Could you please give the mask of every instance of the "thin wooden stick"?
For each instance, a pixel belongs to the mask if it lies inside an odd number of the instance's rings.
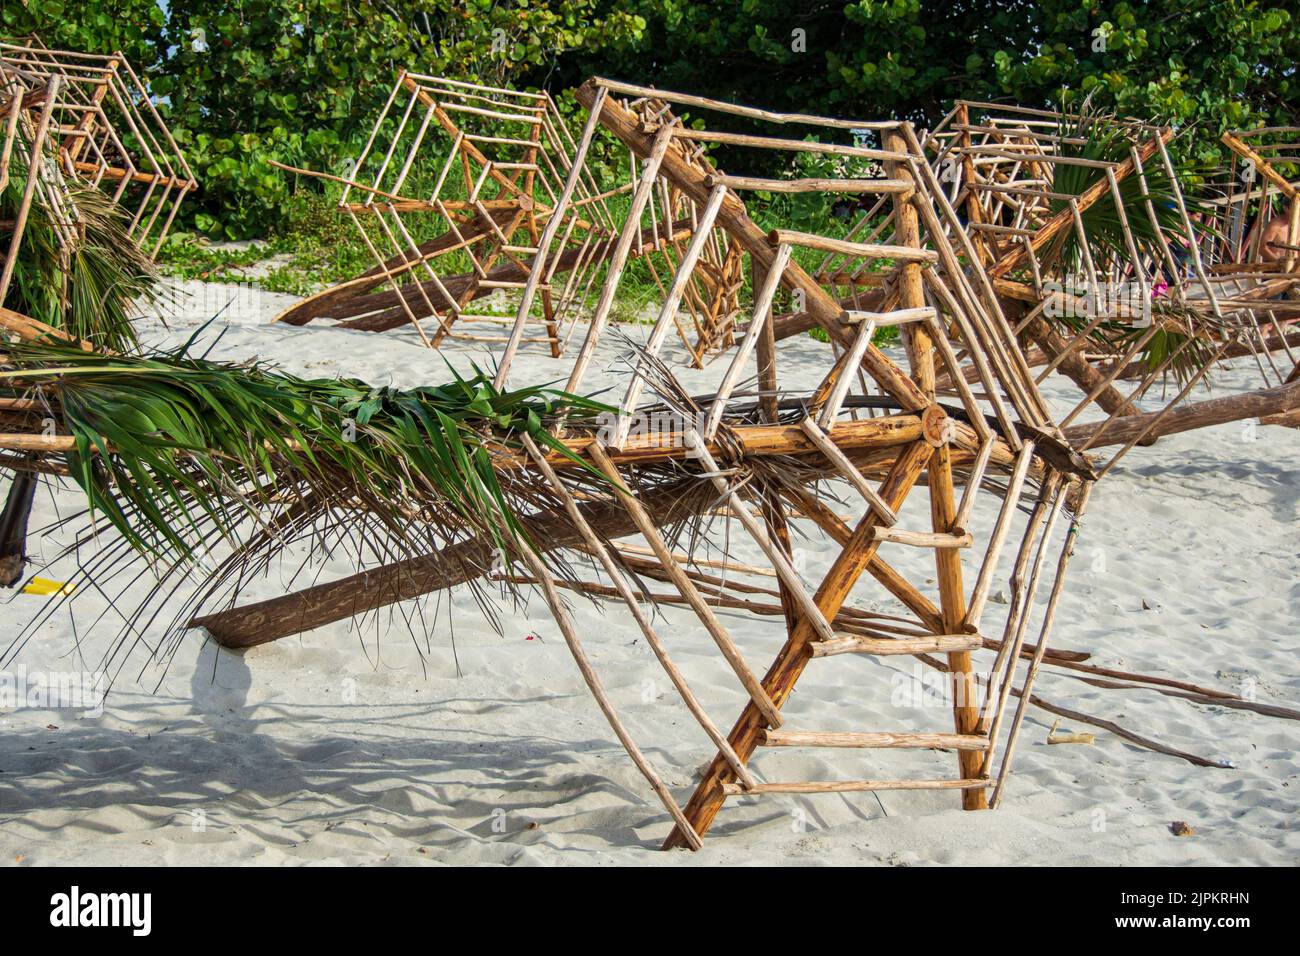
[[[866,129],[891,129],[898,125],[897,121],[863,121],[831,118],[807,114],[789,114],[742,106],[732,103],[612,80],[596,76],[591,82],[598,86],[621,94],[651,99],[760,120],[767,123],[809,125],[849,130]]]
[[[746,791],[734,784],[722,784],[722,792],[730,796],[738,796],[770,794],[834,793],[906,790],[972,790],[990,787],[992,782],[982,779],[918,780],[880,780],[788,782],[761,783],[752,791]]]
[[[702,841],[652,766],[640,750],[619,717],[583,647],[576,628],[556,587],[554,578],[542,559],[525,543],[521,543],[519,552],[533,575],[540,580],[545,599],[587,686],[620,742],[670,814],[690,846],[695,849],[702,847]]]
[[[935,532],[923,532],[892,528],[878,527],[874,533],[874,539],[878,541],[904,544],[914,547],[940,549],[961,549],[970,547],[974,539],[969,533]]]
[[[12,229],[9,249],[0,272],[0,305],[4,301],[18,261],[18,252],[36,189],[42,177],[40,170],[44,156],[45,142],[57,96],[63,79],[57,74],[50,77],[47,85],[44,104],[32,138],[31,149],[27,167],[27,178]]]
[[[968,527],[974,504],[995,445],[991,435],[983,444],[969,472],[955,521],[955,527],[963,531]]]
[[[716,462],[698,433],[691,429],[685,433],[688,445],[708,470],[713,484],[726,498],[733,512],[745,529],[767,556],[786,590],[798,605],[801,613],[807,617],[821,640],[831,640],[835,636],[832,628],[781,549],[770,537],[762,525],[723,476]]]
[[[751,789],[755,782],[722,733],[707,714],[682,673],[670,657],[665,646],[641,608],[623,573],[611,556],[608,547],[592,529],[566,487],[529,436],[525,435],[522,440],[533,461],[563,502],[566,511],[584,539],[589,550],[598,560],[687,707],[710,739],[727,758],[738,778],[747,789]]]
[[[772,747],[807,747],[890,749],[958,749],[981,750],[986,748],[988,742],[986,738],[976,736],[941,733],[872,733],[793,731],[766,731],[762,736],[761,745]]]
[[[931,250],[899,245],[884,245],[853,242],[790,230],[777,230],[768,233],[768,241],[774,248],[784,245],[810,248],[860,258],[893,260],[891,261],[932,263],[938,261],[940,254]]]
[[[634,495],[628,489],[621,474],[599,443],[594,443],[588,449],[588,453],[600,471],[606,475],[614,485],[615,493],[642,535],[646,539],[677,588],[688,601],[691,607],[719,648],[753,702],[770,726],[779,727],[783,723],[778,707],[744,660],[733,639],[672,555],[651,518]],[[743,763],[747,757],[742,755],[739,759]]]
[[[866,500],[869,506],[875,510],[885,525],[892,526],[897,522],[897,515],[876,491],[861,472],[826,434],[819,425],[810,418],[806,418],[799,424],[804,433],[827,458],[838,473],[845,477]]]
[[[990,808],[996,808],[1000,802],[1006,778],[1009,773],[1026,707],[1032,693],[1032,688],[1047,649],[1047,640],[1053,624],[1067,569],[1074,552],[1082,519],[1092,487],[1090,482],[1085,483],[1079,495],[1074,515],[1057,563],[1056,574],[1039,635],[1037,647],[1027,669],[1023,684],[1023,692],[1019,699],[1010,727],[1004,754],[990,802]]]
[[[1013,633],[1004,633],[1003,646],[999,651],[1000,662],[995,664],[992,672],[995,681],[1003,674],[996,707],[991,716],[991,724],[987,725],[990,744],[981,767],[984,776],[990,773],[1010,689],[1019,661],[1026,631],[1038,590],[1039,577],[1050,540],[1065,499],[1065,493],[1061,482],[1050,482],[1044,489],[1053,497],[1035,556],[1027,585],[1023,590],[1019,612]],[[982,728],[989,713],[986,705],[986,712],[981,721]],[[989,686],[989,697],[993,695],[993,687]],[[1040,647],[1044,643],[1040,637]]]
[[[713,174],[706,181],[711,186],[720,186],[741,191],[763,191],[785,193],[803,193],[812,192],[853,194],[870,193],[884,194],[909,193],[915,188],[912,183],[906,180],[805,178],[784,180]]]
[[[711,442],[724,414],[730,394],[739,380],[744,368],[760,337],[764,323],[771,320],[771,305],[792,251],[788,245],[781,245],[777,250],[774,260],[765,273],[763,285],[755,297],[753,315],[746,336],[733,356],[732,360],[715,395],[703,432],[703,437]]]
[[[514,328],[499,361],[494,383],[497,388],[503,388],[524,331],[524,326],[531,311],[533,300],[546,269],[550,249],[579,181],[589,147],[595,132],[606,91],[598,93],[594,108],[590,111],[561,194],[550,215],[537,244],[538,250],[522,294]]]
[[[859,653],[877,655],[914,655],[930,652],[950,653],[980,649],[983,643],[981,636],[976,634],[944,635],[940,634],[916,638],[884,638],[856,635],[840,636],[830,641],[816,642],[810,645],[810,652],[813,657],[832,656],[847,653]]]
[[[618,285],[630,251],[633,239],[639,237],[641,216],[652,193],[659,170],[671,143],[670,127],[664,126],[656,136],[640,183],[633,197],[626,221],[608,265],[605,282],[578,356],[571,371],[566,387],[567,391],[577,391],[612,308]],[[592,116],[600,117],[608,104],[602,103],[591,109]]]
[[[1011,518],[1017,509],[1020,492],[1026,477],[1035,446],[1032,442],[1026,442],[1018,455],[1008,486],[1007,491],[970,599],[964,622],[967,629],[977,631],[1000,554],[1008,532]]]
[[[853,380],[853,372],[859,369],[863,357],[874,336],[876,324],[873,320],[865,320],[861,325],[851,347],[841,359],[841,370],[818,416],[816,423],[818,430],[829,427],[838,416]]]
[[[682,258],[645,347],[645,353],[629,385],[623,403],[617,430],[611,445],[620,449],[627,438],[645,383],[644,369],[651,358],[657,356],[667,335],[670,320],[675,316],[684,290],[709,239],[710,233],[726,191],[724,187],[716,187],[699,219],[690,243]]]

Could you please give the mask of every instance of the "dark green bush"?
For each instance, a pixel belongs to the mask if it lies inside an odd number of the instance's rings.
[[[267,234],[290,215],[295,190],[320,188],[274,170],[269,159],[336,172],[354,154],[401,68],[562,91],[594,72],[773,108],[872,118],[898,114],[924,124],[937,122],[957,96],[1045,106],[1093,95],[1096,106],[1178,125],[1189,134],[1181,147],[1203,162],[1222,156],[1217,137],[1224,128],[1298,122],[1300,19],[1288,0],[1035,0],[887,0],[794,4],[781,0],[411,0],[171,0],[165,13],[154,0],[91,1],[75,6],[56,0],[7,0],[0,12],[0,31],[11,36],[37,31],[50,45],[95,52],[124,51],[149,77],[203,184],[198,203],[189,206],[192,226],[211,235],[233,238]],[[611,179],[624,154],[603,140],[592,154],[600,175]],[[574,111],[572,97],[560,97],[562,110]]]

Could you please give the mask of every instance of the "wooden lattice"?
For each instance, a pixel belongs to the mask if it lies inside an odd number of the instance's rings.
[[[404,73],[378,118],[361,157],[341,177],[294,169],[344,183],[340,208],[351,218],[376,260],[376,266],[359,277],[322,291],[284,311],[276,320],[298,325],[327,317],[350,329],[378,332],[413,324],[425,343],[436,348],[447,338],[484,343],[510,343],[502,331],[521,297],[527,297],[534,321],[509,351],[524,343],[543,343],[558,358],[580,324],[612,309],[612,301],[591,302],[595,279],[608,264],[639,260],[658,289],[666,292],[665,277],[675,272],[700,215],[696,204],[678,189],[655,179],[643,190],[639,160],[629,152],[626,164],[616,164],[614,183],[599,183],[585,161],[593,130],[587,129],[576,143],[549,96]],[[735,322],[744,281],[742,255],[723,230],[714,230],[696,260],[690,279],[680,294],[684,315],[674,315],[675,329],[697,368],[735,343]],[[613,208],[624,202],[635,208],[642,229],[621,247]],[[549,271],[529,290],[524,281],[543,246]],[[638,113],[641,123],[677,122],[666,109],[658,115],[644,103]],[[469,311],[474,301],[490,297],[506,306],[494,312]],[[438,169],[433,183],[418,183],[420,170],[436,157]]]
[[[598,123],[632,151],[638,165],[630,204],[614,232],[598,301],[570,367],[567,389],[582,392],[632,248],[642,241],[651,196],[667,197],[655,215],[691,208],[691,228],[646,343],[636,354],[617,417],[598,433],[565,432],[567,447],[611,480],[607,492],[576,499],[555,476],[576,461],[536,450],[501,467],[526,468],[555,493],[558,507],[522,517],[532,542],[516,556],[528,572],[514,581],[539,588],[601,708],[675,823],[666,845],[697,847],[726,799],[776,794],[921,789],[957,789],[966,808],[983,808],[1000,800],[1034,676],[1042,663],[1074,536],[1094,475],[1054,423],[987,276],[964,266],[977,255],[910,125],[778,114],[595,78],[577,92],[590,114],[563,189],[547,212],[547,228],[581,212],[581,165]],[[681,805],[638,747],[587,655],[560,589],[568,587],[626,608],[716,754],[690,801]],[[791,728],[782,712],[804,668],[835,666],[821,659],[847,655],[914,658],[949,675],[955,694],[948,728],[829,732]],[[450,543],[444,551],[258,603],[205,615],[193,621],[227,646],[246,647],[489,574],[494,562],[491,541]],[[702,257],[721,234],[726,256],[747,257],[754,290],[716,392],[692,398],[678,388],[662,344],[675,326]],[[720,651],[748,702],[726,735],[672,660],[670,643],[643,606],[648,592],[660,603],[684,605]],[[878,241],[757,227],[740,196],[748,190],[883,196]],[[956,774],[807,780],[766,780],[755,758],[783,747],[830,747],[864,754],[871,767],[894,751],[956,750]],[[883,174],[820,181],[729,178],[712,167],[701,145],[714,142],[782,153],[837,150],[878,163]],[[719,506],[740,539],[771,563],[767,605],[739,578],[754,570],[732,559],[710,560],[690,534],[671,541],[667,528],[700,526]],[[497,385],[506,387],[537,298],[566,248],[543,237],[522,280],[512,328],[497,358]],[[777,336],[778,321],[816,323],[832,340],[817,388],[799,387]],[[718,607],[784,622],[784,645],[764,671],[753,667],[745,635],[720,619]],[[791,544],[799,533],[823,536],[839,549],[828,571],[808,581],[796,567]],[[833,290],[862,269],[873,275],[871,309],[846,309]],[[815,129],[823,142],[733,132],[744,121]],[[563,551],[570,562],[590,561],[595,580],[559,579],[544,556]],[[913,548],[934,555],[922,581],[896,567],[892,556]],[[899,605],[900,616],[867,612],[850,600],[869,592]],[[1027,641],[1038,590],[1053,576],[1036,643]],[[873,342],[877,330],[898,327],[904,347],[891,356]],[[1005,580],[1011,603],[986,618],[994,583]],[[853,498],[845,517],[824,497],[831,486]],[[699,115],[727,114],[728,132],[700,128]],[[802,306],[798,313],[774,314],[778,290]],[[373,186],[374,205],[405,199]],[[958,400],[945,404],[936,389],[943,376]],[[1000,557],[1009,544],[1015,553],[1009,580]],[[673,118],[672,106],[691,110],[691,127]],[[823,262],[811,272],[801,262],[811,256]]]
[[[1265,385],[1283,382],[1269,354],[1287,345],[1277,309],[1290,318],[1294,313],[1270,302],[1296,280],[1281,274],[1214,268],[1213,235],[1196,203],[1191,213],[1167,147],[1174,131],[1144,124],[961,100],[926,141],[934,170],[965,218],[962,226],[975,249],[974,259],[989,275],[1018,336],[1034,344],[1027,359],[1040,367],[1038,382],[1056,370],[1074,380],[1084,397],[1060,419],[1081,452],[1119,444],[1099,471],[1103,475],[1128,451],[1172,426],[1175,411],[1191,426],[1235,416],[1202,419],[1187,399],[1221,359],[1253,355]],[[1108,416],[1101,422],[1075,422],[1096,407]],[[1175,379],[1173,399],[1165,401],[1158,386]],[[1142,413],[1142,400],[1162,402],[1155,412]],[[1133,378],[1139,383],[1125,393],[1119,384]],[[1106,213],[1088,225],[1090,210]],[[1235,418],[1251,415],[1244,403]]]
[[[1283,239],[1208,241],[1206,223],[1261,216],[1268,192],[1202,207],[1183,198],[1162,128],[964,102],[923,142],[908,123],[781,114],[596,78],[577,91],[588,114],[580,135],[570,138],[548,97],[404,74],[358,163],[343,176],[342,208],[374,251],[376,268],[295,308],[285,322],[332,316],[357,329],[413,325],[428,344],[493,341],[497,388],[509,389],[530,371],[514,367],[530,338],[566,364],[568,392],[608,385],[611,368],[594,369],[635,263],[649,270],[661,298],[642,342],[618,336],[630,369],[604,428],[565,423],[552,434],[570,453],[544,452],[527,436],[492,453],[494,466],[533,488],[516,516],[526,536],[430,531],[439,548],[264,601],[202,612],[190,622],[229,647],[247,647],[483,578],[538,590],[607,721],[673,822],[665,846],[697,848],[726,801],[775,795],[955,789],[968,810],[996,806],[1003,794],[1036,674],[1043,665],[1078,526],[1095,480],[1115,464],[1081,453],[1205,423],[1202,404],[1183,401],[1219,358],[1253,353],[1266,380],[1286,378],[1270,356],[1287,345],[1293,223]],[[625,612],[665,672],[712,758],[688,800],[674,793],[636,741],[657,726],[629,724],[585,649],[564,590]],[[828,702],[792,694],[807,668],[833,668],[848,655],[878,662],[837,708],[891,696],[891,660],[907,659],[946,675],[952,697],[937,726],[929,710],[884,726],[818,730]],[[60,74],[0,101],[12,121],[5,152],[40,143],[29,159],[66,176],[50,131]],[[746,195],[799,193],[847,204],[851,214],[817,234],[755,222]],[[731,176],[714,167],[709,144],[764,154],[752,168],[795,170],[808,155],[834,156],[839,172],[825,179]],[[715,644],[735,687],[699,693],[673,659],[686,628]],[[853,766],[825,780],[780,773],[783,750],[826,747]],[[1159,377],[1178,373],[1178,348],[1211,350],[1173,400],[1145,413],[1136,407]],[[586,159],[598,132],[629,152],[625,180],[598,185]],[[1073,378],[1085,396],[1058,421],[1039,384],[1055,371]],[[712,359],[719,375],[707,395],[688,394],[672,366],[700,368]],[[807,570],[794,548],[803,537],[820,537],[834,554],[827,568]],[[0,448],[48,453],[68,436],[13,434]],[[1244,397],[1252,410],[1300,393],[1300,382],[1287,382]],[[758,665],[761,630],[780,631],[781,645],[765,668]],[[50,332],[3,312],[4,329],[27,338]],[[470,312],[471,303],[501,293],[511,314]],[[652,605],[685,607],[689,623],[663,626]],[[714,715],[742,703],[729,733]],[[1121,301],[1104,294],[1118,284],[1136,291]],[[1147,354],[1161,334],[1179,347]],[[1268,167],[1285,181],[1281,146]],[[1126,395],[1115,386],[1132,375],[1142,382]],[[798,337],[816,327],[829,348]],[[883,346],[883,331],[898,330],[899,346]],[[32,191],[58,181],[34,175]]]
[[[196,188],[196,181],[179,147],[154,105],[143,82],[122,54],[100,55],[48,49],[33,37],[19,43],[0,43],[0,81],[8,99],[7,136],[22,126],[27,148],[48,152],[54,163],[44,177],[47,182],[60,175],[101,189],[126,211],[129,234],[151,258],[156,255],[172,225],[186,194]],[[68,210],[70,229],[76,212]]]

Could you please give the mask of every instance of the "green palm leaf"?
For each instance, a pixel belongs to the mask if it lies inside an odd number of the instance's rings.
[[[279,496],[351,501],[402,538],[413,515],[493,537],[507,556],[527,534],[515,511],[520,484],[498,467],[500,453],[519,447],[519,436],[529,434],[551,450],[569,451],[546,430],[562,414],[571,426],[594,425],[594,415],[613,410],[598,402],[542,386],[502,392],[480,368],[443,386],[400,390],[347,379],[300,379],[259,364],[235,364],[192,358],[184,350],[109,357],[64,344],[14,344],[0,381],[43,390],[53,399],[76,446],[66,457],[70,472],[86,494],[92,511],[103,514],[137,552],[155,561],[189,561],[209,524],[233,542],[240,519],[272,512]],[[581,480],[604,480],[587,468]]]

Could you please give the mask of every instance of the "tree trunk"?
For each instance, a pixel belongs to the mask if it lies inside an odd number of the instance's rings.
[[[492,539],[477,537],[448,547],[435,554],[411,558],[275,598],[193,619],[188,626],[205,628],[225,647],[251,647],[481,577],[492,568],[495,557]],[[690,477],[646,492],[639,500],[663,526],[709,507],[716,497],[708,483]],[[521,520],[540,554],[582,542],[581,534],[562,510]],[[635,531],[629,515],[616,501],[597,501],[579,506],[589,524],[604,536],[613,539]]]
[[[20,472],[14,475],[4,509],[0,516],[0,586],[12,587],[22,580],[24,570],[27,564],[26,543],[28,521],[34,500],[37,478],[34,473]]]
[[[1300,381],[1287,385],[1188,404],[1171,410],[1119,417],[1108,426],[1093,447],[1124,444],[1143,432],[1158,416],[1163,415],[1144,441],[1189,430],[1251,418],[1265,419],[1271,417],[1284,425],[1300,407]],[[1074,447],[1079,447],[1101,429],[1103,422],[1070,426],[1065,431],[1066,438]]]

